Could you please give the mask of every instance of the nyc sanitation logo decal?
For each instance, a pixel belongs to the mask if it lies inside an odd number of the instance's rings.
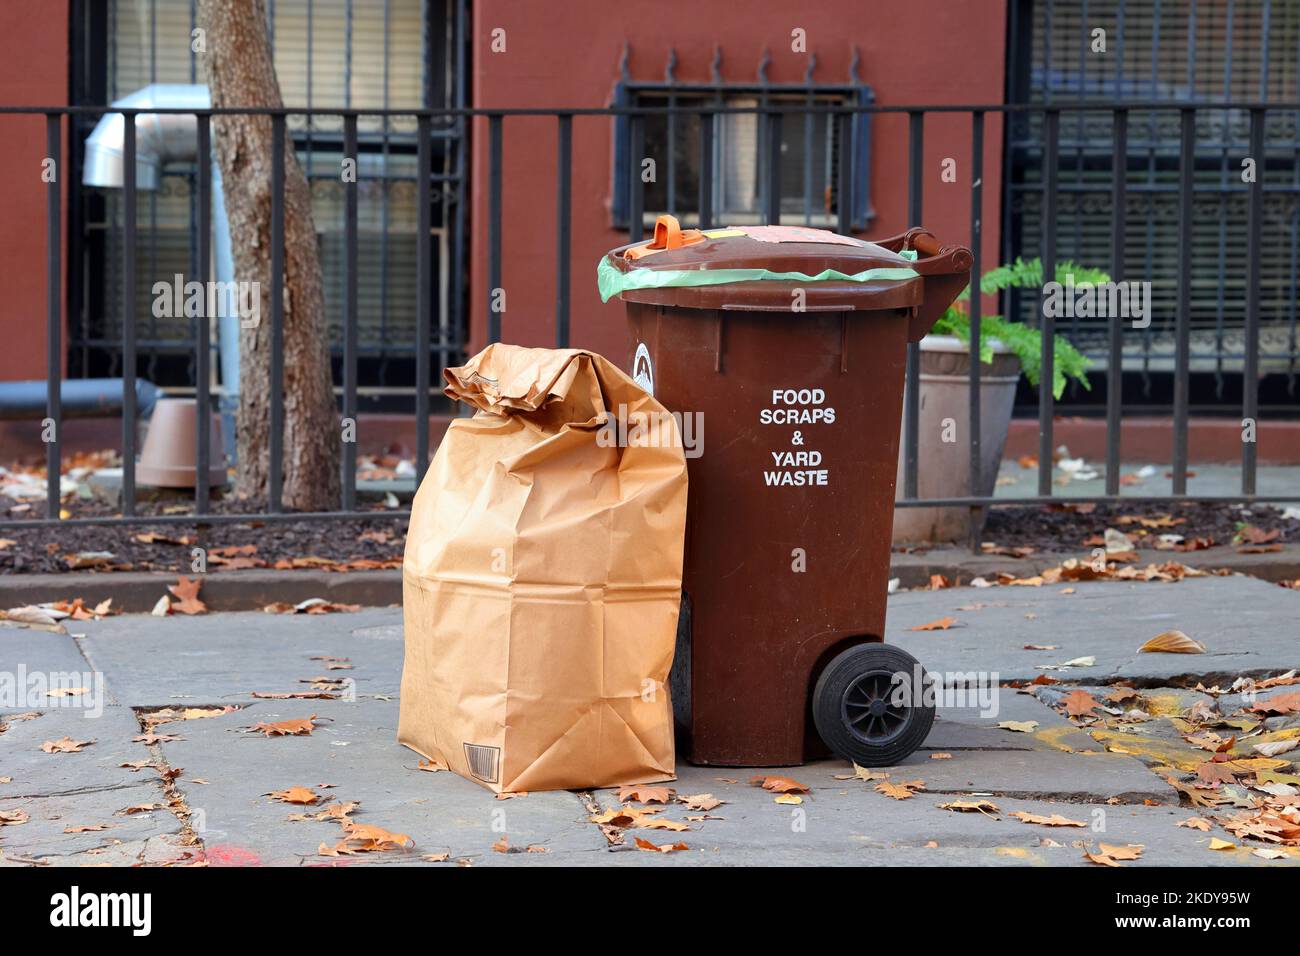
[[[643,390],[652,395],[654,394],[654,383],[652,362],[647,346],[643,343],[638,343],[635,353],[632,368],[632,376],[634,380]]]

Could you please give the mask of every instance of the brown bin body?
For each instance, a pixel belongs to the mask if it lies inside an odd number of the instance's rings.
[[[636,289],[622,292],[632,333],[630,373],[651,382],[656,399],[675,413],[703,415],[702,455],[687,458],[690,475],[684,581],[684,611],[674,672],[674,705],[694,763],[773,766],[799,763],[806,757],[811,689],[822,666],[845,647],[883,640],[906,346],[922,336],[968,281],[971,254],[962,247],[942,247],[920,229],[878,244],[769,241],[733,236],[654,253],[629,262],[615,249],[609,259],[619,269],[754,268],[814,275],[828,268],[852,275],[876,267],[910,267],[922,274],[916,279],[860,283],[762,280],[723,285]],[[789,404],[773,390],[809,391]],[[793,312],[794,290],[803,288],[805,312]],[[898,258],[897,252],[920,245],[915,263]],[[792,412],[808,422],[771,421]]]

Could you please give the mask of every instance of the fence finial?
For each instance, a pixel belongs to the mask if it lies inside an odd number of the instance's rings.
[[[676,83],[675,69],[678,63],[677,55],[674,47],[670,47],[667,62],[665,68],[665,79],[668,84],[673,85]]]
[[[849,75],[850,81],[853,86],[861,86],[861,81],[858,75],[858,70],[861,61],[860,52],[858,45],[854,44],[851,46],[852,54],[849,67]]]
[[[718,87],[723,86],[723,81],[721,73],[722,57],[722,53],[720,45],[715,43],[713,50],[713,57],[710,66],[710,70],[713,84]]]

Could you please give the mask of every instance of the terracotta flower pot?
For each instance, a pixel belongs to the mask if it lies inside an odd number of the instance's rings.
[[[158,400],[152,414],[135,474],[139,485],[170,488],[194,487],[197,444],[196,423],[196,400],[187,398],[163,398]],[[210,418],[209,444],[210,456],[208,481],[210,487],[224,485],[227,479],[219,416],[213,414]]]

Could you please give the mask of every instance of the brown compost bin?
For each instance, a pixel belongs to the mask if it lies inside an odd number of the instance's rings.
[[[863,766],[895,764],[922,744],[935,715],[928,679],[913,657],[883,642],[906,348],[921,338],[970,280],[970,250],[941,243],[921,227],[875,244],[802,227],[737,227],[682,231],[671,217],[660,217],[653,240],[610,251],[599,266],[602,296],[622,298],[631,328],[631,375],[680,419],[690,476],[683,601],[672,687],[678,728],[689,759],[700,764],[769,766],[797,764],[819,749],[817,735],[833,750]]]

